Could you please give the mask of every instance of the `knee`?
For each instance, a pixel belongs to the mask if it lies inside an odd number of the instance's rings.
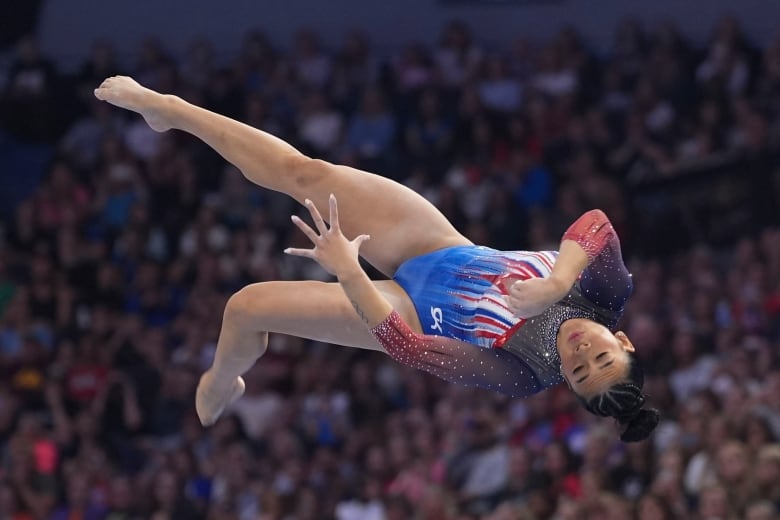
[[[332,170],[333,165],[324,160],[316,159],[301,155],[297,155],[289,158],[286,167],[286,171],[292,178],[296,188],[305,189],[320,182],[326,182]]]
[[[228,320],[236,322],[251,321],[256,322],[258,317],[263,314],[262,304],[268,299],[269,288],[266,283],[255,283],[244,287],[235,293],[228,299],[224,312],[224,320]]]

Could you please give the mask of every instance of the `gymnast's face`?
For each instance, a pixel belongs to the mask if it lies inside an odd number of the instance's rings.
[[[635,351],[633,345],[623,332],[612,333],[608,328],[594,321],[578,318],[565,321],[560,327],[557,337],[557,346],[561,361],[562,374],[574,392],[587,399],[604,392],[610,387],[625,380],[628,376],[630,361],[627,353]]]

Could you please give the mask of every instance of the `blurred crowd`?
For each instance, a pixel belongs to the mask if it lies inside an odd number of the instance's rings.
[[[249,33],[237,55],[220,55],[205,38],[177,57],[150,39],[131,58],[115,56],[110,40],[97,42],[76,74],[64,74],[26,38],[4,76],[0,131],[18,141],[49,144],[56,153],[43,181],[1,226],[0,255],[0,519],[73,520],[197,519],[276,520],[533,520],[625,519],[769,520],[779,517],[780,498],[780,228],[769,226],[723,250],[700,242],[673,256],[634,255],[627,189],[648,179],[678,176],[681,168],[733,153],[760,154],[780,141],[780,38],[759,48],[731,17],[724,17],[705,46],[694,46],[669,22],[650,29],[630,20],[616,28],[614,44],[606,55],[594,54],[573,29],[564,29],[548,43],[518,39],[495,48],[482,45],[462,22],[446,26],[437,43],[379,52],[364,34],[352,31],[336,49],[323,47],[314,31],[301,30],[288,49],[275,48],[258,32]],[[225,300],[246,283],[282,279],[328,279],[315,263],[279,253],[306,240],[288,224],[294,202],[254,187],[205,145],[181,133],[153,133],[140,118],[95,101],[91,92],[105,77],[125,73],[146,85],[272,132],[310,155],[374,171],[405,183],[433,202],[474,242],[503,249],[556,249],[562,231],[584,211],[598,206],[610,216],[623,238],[636,289],[622,324],[646,364],[649,401],[663,412],[663,422],[649,442],[620,445],[615,425],[583,412],[564,387],[522,401],[451,385],[393,363],[387,356],[281,336],[272,337],[268,353],[247,376],[247,394],[214,427],[203,429],[194,414],[194,391],[199,375],[211,364]]]

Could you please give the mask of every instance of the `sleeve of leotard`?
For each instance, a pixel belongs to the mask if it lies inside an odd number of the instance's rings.
[[[407,366],[428,372],[442,379],[459,385],[477,387],[515,397],[524,397],[538,392],[540,388],[535,376],[517,357],[501,349],[487,349],[449,338],[438,336],[417,334],[406,324],[397,312],[393,311],[386,319],[370,330],[389,355],[395,360]]]
[[[570,226],[562,238],[576,241],[588,255],[588,265],[581,274],[580,286],[585,296],[597,305],[612,310],[621,310],[633,291],[632,277],[623,261],[619,239],[611,223],[602,210],[592,210],[586,213]]]

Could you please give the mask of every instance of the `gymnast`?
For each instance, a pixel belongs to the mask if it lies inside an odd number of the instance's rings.
[[[251,284],[231,296],[225,308],[214,364],[201,377],[196,394],[196,410],[203,425],[213,424],[228,405],[244,393],[243,375],[266,351],[269,332],[287,334],[334,344],[383,351],[395,360],[457,384],[478,387],[516,397],[529,396],[565,381],[585,408],[595,415],[614,418],[620,426],[622,442],[645,440],[659,422],[659,411],[644,407],[643,374],[629,337],[615,328],[634,286],[622,259],[619,240],[606,215],[598,209],[585,213],[564,232],[558,252],[506,252],[475,245],[457,231],[433,205],[410,189],[381,176],[305,156],[289,144],[265,132],[191,104],[177,97],[149,90],[128,77],[109,77],[95,91],[96,98],[142,115],[151,128],[160,132],[173,129],[189,132],[209,145],[257,185],[287,194],[306,207],[313,217],[314,229],[294,215],[292,220],[314,244],[312,249],[285,249],[285,253],[313,258],[338,280],[332,284],[315,281],[276,281]],[[391,279],[372,282],[359,264],[359,256]],[[317,208],[328,209],[326,222]]]

